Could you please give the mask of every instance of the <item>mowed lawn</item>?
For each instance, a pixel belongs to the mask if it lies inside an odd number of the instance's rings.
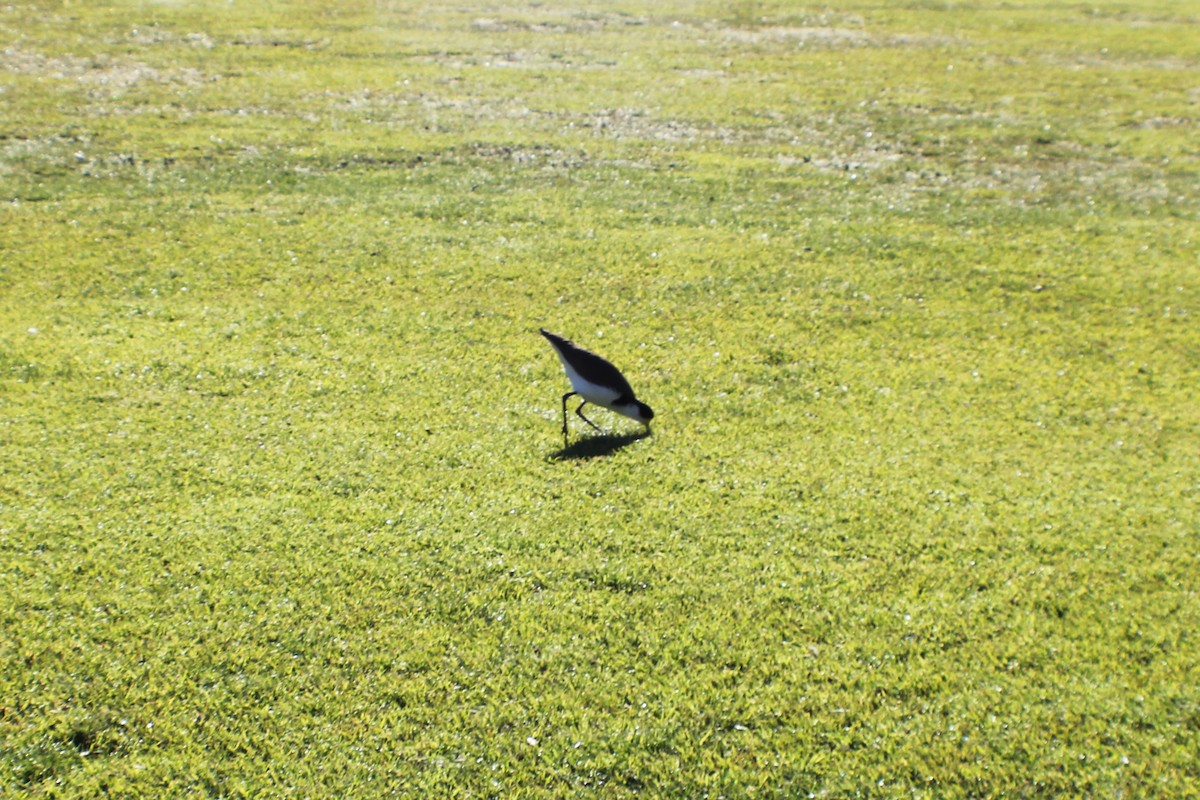
[[[1154,0],[978,3],[602,2],[19,2],[0,10],[0,797],[409,797],[484,798],[1199,797],[1200,772],[1200,4]],[[567,336],[615,361],[657,415],[649,438],[631,420],[597,409],[601,437],[572,416],[569,441],[560,432],[565,377],[539,326]]]

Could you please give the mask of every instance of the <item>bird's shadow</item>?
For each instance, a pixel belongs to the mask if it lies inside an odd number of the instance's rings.
[[[618,435],[608,434],[603,434],[580,439],[549,455],[548,458],[553,461],[566,460],[583,460],[610,455],[632,443],[650,436],[650,432],[643,431],[635,433]]]

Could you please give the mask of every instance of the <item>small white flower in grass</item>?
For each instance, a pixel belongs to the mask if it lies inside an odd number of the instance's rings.
[[[536,747],[538,746],[539,742],[537,738],[532,736],[526,737],[526,742],[529,746]]]

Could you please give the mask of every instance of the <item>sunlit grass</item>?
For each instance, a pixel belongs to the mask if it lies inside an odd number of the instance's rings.
[[[359,4],[19,4],[1,11],[0,159],[0,790],[23,796],[496,796],[1189,796],[1197,791],[1196,499],[1200,446],[1195,115],[1196,20],[1174,4],[849,5],[835,10],[756,2],[530,6]],[[554,329],[612,358],[657,413],[652,437],[618,415],[595,414],[607,436],[559,432],[564,375],[538,327]]]

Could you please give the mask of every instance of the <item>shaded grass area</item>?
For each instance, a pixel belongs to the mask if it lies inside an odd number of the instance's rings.
[[[15,5],[4,9],[0,215],[0,788],[34,796],[222,796],[393,792],[442,796],[830,796],[1193,795],[1197,790],[1197,409],[1196,16],[1167,3],[805,8],[765,2],[426,8],[394,4]],[[536,328],[545,324],[614,359],[658,414],[649,438],[598,412],[607,435],[561,439],[559,399],[567,383]]]

